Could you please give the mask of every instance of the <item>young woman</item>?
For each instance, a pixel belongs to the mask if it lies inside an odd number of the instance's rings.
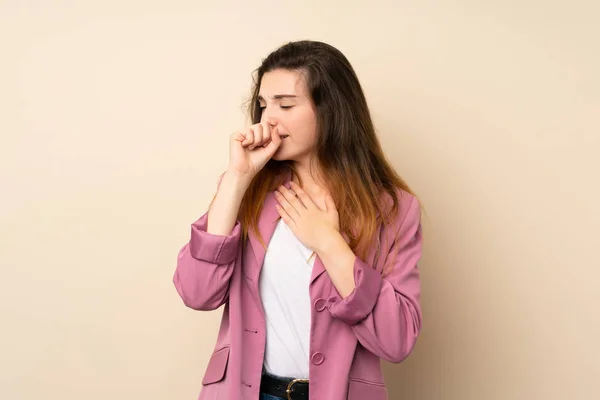
[[[254,125],[230,136],[230,164],[219,180],[215,197],[207,212],[191,225],[191,238],[179,253],[173,283],[186,306],[198,310],[213,310],[225,304],[217,342],[202,381],[201,400],[275,400],[282,399],[341,400],[383,400],[388,396],[379,360],[399,363],[411,353],[421,328],[419,261],[422,244],[419,202],[385,158],[377,138],[361,86],[350,63],[340,51],[322,42],[301,41],[288,43],[270,54],[258,69],[249,111]]]

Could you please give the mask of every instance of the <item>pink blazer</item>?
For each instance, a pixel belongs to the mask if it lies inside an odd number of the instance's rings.
[[[421,255],[422,242],[419,204],[413,196],[400,190],[400,210],[393,224],[380,229],[381,251],[372,249],[365,260],[355,259],[354,268],[355,290],[342,300],[318,256],[315,261],[309,287],[312,308],[310,338],[309,396],[311,400],[385,400],[388,396],[379,359],[399,363],[411,353],[421,328],[420,287],[420,273],[417,265]],[[203,378],[199,400],[258,400],[266,339],[265,316],[259,294],[259,277],[266,251],[254,234],[250,232],[247,245],[241,247],[241,227],[238,220],[229,236],[207,234],[207,212],[191,225],[191,238],[180,251],[173,282],[185,305],[196,310],[214,310],[225,304],[217,341]],[[266,244],[270,240],[279,217],[275,207],[277,202],[273,194],[269,192],[260,216],[259,229]],[[289,175],[283,179],[289,189]],[[383,267],[392,269],[382,276]]]

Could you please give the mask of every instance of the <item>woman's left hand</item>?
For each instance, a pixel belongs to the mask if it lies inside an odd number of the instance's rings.
[[[318,253],[328,244],[335,235],[340,235],[339,228],[339,216],[334,202],[332,196],[326,195],[325,199],[325,209],[320,208],[304,190],[298,185],[291,181],[292,192],[282,185],[275,192],[275,196],[279,203],[276,207],[279,214],[286,224],[303,244],[310,249]]]

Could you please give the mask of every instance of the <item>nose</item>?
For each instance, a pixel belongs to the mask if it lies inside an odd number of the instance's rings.
[[[277,122],[271,120],[267,120],[269,121],[266,121],[269,126],[269,127],[272,132],[274,128],[278,125]]]
[[[263,122],[267,122],[267,124],[269,124],[271,128],[274,128],[278,123],[278,121],[274,118],[273,117],[266,114],[266,110],[264,111],[261,117],[261,121]]]

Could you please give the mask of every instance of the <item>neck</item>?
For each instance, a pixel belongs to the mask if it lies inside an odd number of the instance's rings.
[[[322,176],[321,172],[316,165],[313,168],[312,174],[311,172],[309,159],[302,161],[297,161],[293,164],[298,176],[302,182],[301,188],[311,196],[320,196],[324,195],[327,191],[323,184],[319,180]]]

